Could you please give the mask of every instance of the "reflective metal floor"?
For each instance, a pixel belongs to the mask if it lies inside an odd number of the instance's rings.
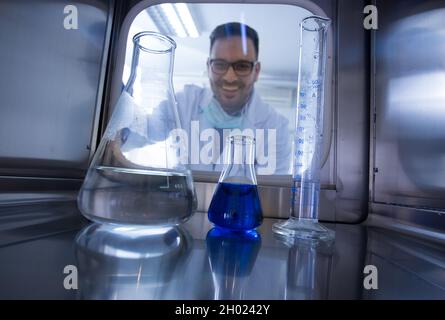
[[[82,218],[74,202],[58,202],[0,206],[0,299],[250,299],[445,299],[445,251],[440,246],[384,230],[355,225],[326,225],[336,231],[336,241],[332,247],[303,243],[287,244],[273,235],[271,229],[274,219],[265,219],[257,235],[228,235],[214,232],[204,213],[196,213],[183,227],[166,230],[151,230],[126,227],[108,228],[98,225],[92,225]],[[376,290],[364,289],[364,269],[368,264],[377,267]],[[65,266],[76,266],[78,279],[73,271]],[[77,284],[78,289],[65,289]]]

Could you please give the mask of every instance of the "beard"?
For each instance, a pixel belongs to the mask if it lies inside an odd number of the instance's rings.
[[[225,112],[229,114],[233,114],[241,110],[247,102],[251,94],[252,88],[249,89],[246,84],[240,81],[234,81],[230,82],[223,80],[218,80],[211,83],[212,90],[216,98],[221,105]]]

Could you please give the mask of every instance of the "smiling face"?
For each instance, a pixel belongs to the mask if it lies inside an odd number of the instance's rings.
[[[217,39],[214,43],[210,53],[210,57],[207,64],[210,83],[214,95],[225,111],[229,114],[233,114],[242,109],[251,95],[255,81],[257,81],[260,70],[260,63],[255,64],[251,73],[244,76],[240,76],[236,74],[232,67],[229,67],[226,73],[222,74],[215,74],[210,67],[210,60],[217,59],[221,59],[231,63],[238,61],[246,61],[255,62],[257,58],[253,42],[250,38],[246,38],[246,50],[243,49],[243,42],[241,37],[237,36]]]

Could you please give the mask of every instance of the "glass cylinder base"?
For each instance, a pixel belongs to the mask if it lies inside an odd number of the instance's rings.
[[[335,232],[327,228],[322,225],[316,220],[308,219],[303,219],[291,218],[286,221],[275,223],[272,228],[273,232],[274,232],[281,236],[302,239],[317,240],[326,242],[330,242],[334,241],[335,237]]]

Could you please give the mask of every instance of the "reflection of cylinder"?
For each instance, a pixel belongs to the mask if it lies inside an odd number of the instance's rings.
[[[121,226],[121,227],[94,224],[83,229],[76,239],[76,256],[79,273],[79,291],[81,299],[168,299],[175,298],[172,287],[176,287],[175,280],[175,273],[180,272],[190,247],[187,234],[180,228],[154,229]]]
[[[329,19],[315,16],[304,19],[301,24],[300,35],[300,49],[296,122],[294,165],[294,182],[301,182],[301,187],[296,189],[297,193],[294,197],[293,210],[299,209],[299,219],[318,219],[318,202],[320,187],[320,162],[323,140],[323,125],[324,91],[326,56],[327,30],[330,23]]]
[[[331,248],[318,246],[313,243],[299,243],[289,249],[288,266],[288,274],[285,299],[328,299],[330,278],[332,263],[332,252]]]
[[[218,300],[231,299],[244,299],[244,289],[254,265],[258,253],[261,245],[261,237],[256,231],[240,232],[235,232],[217,228],[215,228],[209,231],[206,240],[209,259],[215,290],[214,298]]]

